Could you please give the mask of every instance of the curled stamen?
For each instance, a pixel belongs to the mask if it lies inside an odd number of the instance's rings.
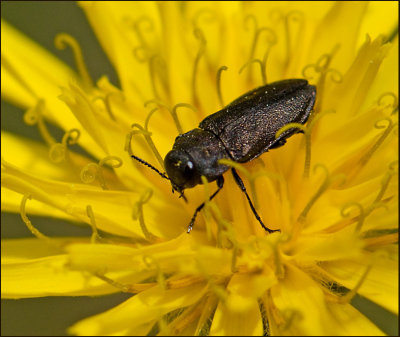
[[[394,93],[390,92],[386,92],[388,93],[384,93],[379,97],[378,102],[379,107],[384,105],[383,101],[384,103],[385,98],[390,97],[392,98],[393,102],[384,106],[384,108],[386,108],[388,107],[392,109],[391,115],[395,114],[398,110],[398,100],[397,96]]]
[[[267,33],[267,46],[266,50],[264,54],[263,60],[258,60],[260,64],[263,84],[267,84],[266,71],[266,62],[271,48],[277,41],[276,35],[274,31],[268,27],[264,27],[258,28],[258,24],[256,18],[252,15],[248,15],[245,19],[245,27],[251,18],[254,28],[254,37],[252,43],[248,60],[249,60],[241,69],[240,73],[245,67],[253,62],[258,59],[256,59],[254,56],[259,39],[260,35],[264,32]]]
[[[91,242],[91,243],[95,243],[99,241],[101,238],[101,237],[98,232],[96,222],[92,208],[90,205],[87,205],[86,210],[86,212],[88,216],[90,221],[90,225],[92,229]]]
[[[50,148],[49,155],[52,162],[59,163],[65,161],[68,159],[68,155],[67,146],[69,145],[73,145],[77,143],[80,136],[80,131],[77,129],[71,129],[65,133],[62,139],[61,143],[57,143],[53,144]]]
[[[350,209],[354,207],[355,206],[359,211],[359,215],[356,217],[354,217],[354,220],[357,220],[357,223],[355,227],[354,232],[358,233],[361,232],[362,227],[365,219],[366,217],[363,206],[360,203],[356,202],[352,202],[345,205],[341,208],[341,213],[342,217],[349,217],[351,214]]]
[[[381,188],[377,196],[370,207],[368,208],[367,213],[368,214],[378,206],[382,205],[381,204],[382,199],[389,185],[391,179],[396,173],[397,172],[396,165],[398,165],[398,161],[394,161],[389,165],[389,169],[388,171],[383,178],[381,184]]]
[[[49,157],[51,161],[58,164],[59,163],[66,161],[67,154],[67,150],[65,146],[63,144],[59,143],[52,144],[49,150]]]
[[[150,53],[147,49],[142,46],[140,46],[133,49],[133,55],[138,62],[143,63],[147,62],[148,61],[150,57]]]
[[[171,113],[175,122],[175,123],[177,126],[179,134],[182,134],[183,132],[182,128],[177,116],[177,109],[181,107],[185,107],[190,109],[195,112],[199,111],[192,105],[188,103],[177,103],[173,108]]]
[[[55,47],[61,50],[64,49],[68,46],[72,49],[77,67],[82,80],[87,89],[93,88],[93,82],[90,76],[85,63],[83,56],[82,51],[76,39],[70,35],[65,33],[61,33],[56,35],[55,42]]]
[[[290,38],[290,24],[295,22],[299,22],[299,25],[298,34],[303,30],[302,28],[304,25],[304,15],[302,12],[293,10],[287,13],[284,17],[284,25],[286,40],[286,60],[285,64],[287,65],[289,63],[291,55],[292,55],[292,48],[291,44],[292,42]],[[292,39],[295,40],[297,39]]]
[[[216,20],[217,16],[217,13],[213,10],[209,8],[202,8],[195,13],[192,20],[193,25],[195,28],[199,28],[200,26],[199,21],[200,23],[200,19],[201,19],[209,23]]]
[[[151,189],[147,189],[140,197],[140,199],[135,203],[133,208],[132,215],[133,220],[139,220],[139,222],[142,232],[147,240],[154,242],[158,240],[156,236],[149,232],[145,223],[144,217],[143,206],[145,204],[149,201],[152,196],[153,192]]]
[[[120,93],[114,92],[109,92],[111,93],[107,93],[105,97],[103,97],[99,96],[94,98],[94,100],[99,100],[103,101],[104,105],[109,116],[111,120],[116,121],[116,119],[111,107],[110,101],[110,97],[117,94],[120,95]]]
[[[132,123],[132,128],[136,128],[139,130],[133,130],[127,135],[125,145],[125,149],[129,154],[131,157],[133,154],[131,147],[131,140],[133,135],[138,133],[143,135],[147,143],[158,161],[160,165],[160,166],[164,168],[164,162],[153,141],[152,142],[151,133],[147,131],[140,125],[136,123],[134,123],[133,125]]]
[[[103,190],[107,190],[108,188],[105,182],[103,172],[103,168],[106,163],[113,168],[119,168],[123,163],[121,159],[115,156],[108,156],[100,160],[99,164],[93,163],[88,164],[82,169],[80,173],[80,177],[83,183],[89,184],[97,180]],[[118,163],[111,164],[109,163],[115,161]]]
[[[302,73],[305,78],[309,80],[313,80],[314,76],[306,72],[310,69],[313,69],[316,74],[319,74],[317,85],[319,93],[319,98],[317,101],[317,106],[313,108],[318,112],[322,101],[322,95],[325,85],[325,81],[327,74],[331,74],[330,78],[332,82],[338,83],[342,82],[343,78],[342,74],[337,70],[329,67],[331,61],[334,55],[339,48],[339,46],[337,43],[330,54],[323,54],[318,60],[315,64],[310,64],[304,67]]]
[[[143,261],[148,268],[150,269],[154,269],[157,275],[156,278],[157,278],[157,282],[160,287],[165,290],[166,288],[166,282],[165,277],[163,273],[157,260],[151,256],[146,255],[144,256],[143,257]]]
[[[31,200],[33,196],[29,195],[24,195],[21,201],[20,208],[20,212],[21,218],[26,225],[27,227],[33,235],[39,239],[44,240],[48,243],[59,248],[49,237],[43,234],[33,226],[31,222],[28,218],[26,214],[26,203],[28,199]]]
[[[153,100],[146,101],[144,105],[146,106],[151,103],[156,104],[163,108],[164,108],[169,112],[172,117],[177,128],[178,133],[180,134],[184,133],[180,122],[177,116],[177,109],[181,107],[186,107],[191,109],[196,112],[197,110],[193,105],[186,103],[179,103],[175,105],[172,109],[168,106],[162,102],[156,99],[151,99]],[[154,112],[158,110],[158,108],[154,108],[156,109],[151,110],[147,117],[146,116],[145,124],[145,128],[147,132],[148,130],[148,126],[150,119]]]
[[[94,163],[89,163],[82,169],[80,173],[80,177],[83,183],[88,184],[92,183],[93,182],[97,179],[98,173],[100,169],[98,164]]]
[[[30,108],[25,112],[24,116],[24,120],[28,125],[32,125],[37,124],[39,132],[46,143],[51,146],[55,143],[56,143],[55,139],[53,138],[47,128],[43,118],[45,107],[45,101],[41,99],[39,99],[36,105]]]
[[[80,130],[75,128],[74,129],[68,130],[64,135],[62,139],[62,144],[69,145],[76,145],[80,137]]]
[[[141,45],[145,47],[148,45],[145,39],[144,40],[143,32],[146,31],[150,32],[154,30],[154,24],[152,20],[147,16],[141,16],[140,18],[136,20],[133,24],[133,28]]]
[[[244,64],[239,70],[239,74],[241,74],[244,69],[253,63],[257,63],[260,65],[260,69],[262,78],[262,82],[264,86],[266,83],[266,74],[264,65],[262,61],[258,59],[252,59]]]
[[[371,148],[360,158],[359,162],[361,166],[365,166],[370,159],[371,159],[373,155],[382,144],[387,137],[388,137],[390,133],[397,124],[398,123],[393,123],[393,121],[389,118],[383,118],[385,119],[378,120],[373,126],[377,129],[381,129],[386,128],[385,130],[379,138]],[[385,121],[389,124],[386,125],[380,124],[384,121]]]
[[[221,66],[218,70],[217,72],[216,83],[218,96],[221,108],[222,108],[225,106],[223,101],[221,89],[221,77],[222,71],[225,71],[229,68],[225,66]]]
[[[196,82],[196,76],[198,71],[198,67],[200,59],[204,53],[205,52],[206,44],[206,40],[203,33],[199,28],[195,28],[194,30],[194,34],[195,36],[200,42],[199,48],[195,58],[192,76],[192,94],[194,105],[198,105],[199,101],[197,93]]]

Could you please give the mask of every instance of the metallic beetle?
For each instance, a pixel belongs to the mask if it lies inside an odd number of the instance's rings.
[[[275,134],[284,126],[290,123],[296,123],[305,124],[314,106],[316,95],[316,88],[303,79],[288,79],[261,86],[241,96],[219,111],[207,117],[200,123],[199,127],[177,137],[172,149],[165,157],[164,164],[168,177],[136,156],[132,157],[156,171],[162,176],[170,180],[174,191],[178,191],[183,197],[183,191],[187,188],[191,188],[201,183],[201,176],[205,176],[209,182],[216,180],[218,188],[211,196],[210,201],[222,189],[224,181],[223,174],[231,167],[218,163],[221,158],[229,159],[239,163],[245,163],[250,161],[271,149],[279,147],[285,144],[287,138],[300,130],[293,128],[285,131],[276,139]],[[263,224],[248,195],[243,182],[234,168],[230,168],[237,184],[244,193],[255,216],[265,230],[269,232],[274,232]],[[188,227],[188,233],[192,228],[197,214],[204,206],[203,202],[196,210]]]

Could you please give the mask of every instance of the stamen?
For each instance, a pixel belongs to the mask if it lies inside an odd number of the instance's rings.
[[[132,215],[133,220],[138,220],[139,218],[139,222],[142,232],[147,240],[154,243],[160,241],[160,238],[159,238],[151,233],[148,230],[144,220],[143,205],[147,203],[150,199],[152,196],[153,192],[151,189],[147,189],[140,197],[140,199],[135,203],[133,208]]]
[[[216,79],[216,84],[218,96],[221,108],[222,108],[225,106],[223,101],[221,89],[221,77],[222,71],[225,71],[229,68],[226,66],[222,66],[218,69]]]
[[[83,183],[88,184],[89,184],[95,181],[97,177],[97,173],[99,169],[99,165],[95,163],[89,163],[81,170],[80,174],[80,178]]]
[[[105,157],[99,161],[99,166],[102,167],[107,164],[109,166],[112,168],[118,168],[122,166],[123,162],[119,157],[115,156],[107,156]]]
[[[398,165],[398,161],[394,161],[389,165],[389,169],[388,171],[382,179],[381,188],[376,198],[369,208],[367,210],[367,214],[368,214],[377,207],[381,205],[382,199],[390,182],[391,179],[397,172],[398,171],[396,167]]]
[[[70,35],[65,33],[61,33],[56,36],[55,41],[55,47],[61,50],[64,49],[68,46],[72,49],[74,55],[75,61],[78,71],[85,86],[87,90],[93,88],[93,82],[90,76],[85,63],[83,56],[82,51],[76,39]]]
[[[148,131],[148,126],[150,119],[154,112],[160,109],[160,108],[164,108],[169,112],[173,119],[177,129],[178,133],[183,134],[181,125],[178,119],[176,114],[176,110],[174,111],[167,105],[159,100],[155,99],[145,101],[144,106],[146,107],[150,104],[156,104],[160,107],[155,108],[149,112],[148,116],[146,118],[144,126],[145,130]],[[183,104],[185,103],[180,103]]]
[[[306,126],[299,123],[288,123],[280,129],[278,131],[275,136],[276,139],[280,137],[283,133],[291,129],[296,128],[302,130],[305,138],[305,160],[304,164],[303,177],[305,178],[309,178],[309,174],[311,162],[311,127],[306,127]]]
[[[27,227],[33,235],[39,239],[43,240],[48,244],[52,246],[58,248],[62,248],[54,242],[51,238],[43,234],[33,226],[31,222],[28,218],[26,214],[26,202],[29,198],[30,201],[33,197],[30,195],[24,195],[21,201],[20,208],[20,212],[21,218],[26,225]]]
[[[150,58],[149,51],[145,48],[142,46],[140,46],[133,49],[133,55],[138,62],[143,63],[147,62]]]
[[[104,177],[103,172],[103,168],[105,164],[109,165],[113,168],[119,168],[123,163],[121,159],[115,156],[107,156],[98,162],[100,164],[92,163],[87,164],[80,172],[80,177],[83,183],[89,184],[97,180],[103,190],[108,190]],[[113,161],[117,161],[117,163],[112,163]]]
[[[101,237],[98,232],[96,222],[92,208],[90,205],[87,205],[86,210],[86,212],[89,218],[91,227],[92,228],[91,243],[93,244],[97,242],[101,239]]]
[[[172,108],[172,112],[171,113],[178,130],[179,134],[183,134],[183,131],[180,123],[177,116],[177,109],[181,107],[185,107],[190,109],[195,112],[199,111],[192,105],[188,103],[178,103]]]
[[[366,217],[363,206],[360,203],[356,202],[350,202],[352,203],[348,203],[341,208],[341,213],[342,217],[349,217],[351,213],[349,210],[355,206],[359,210],[359,214],[357,217],[353,217],[353,220],[357,220],[357,223],[354,229],[355,234],[356,233],[360,233],[365,219]]]
[[[283,279],[285,276],[285,269],[281,259],[281,254],[280,247],[282,243],[286,243],[290,239],[289,235],[283,234],[279,235],[274,241],[267,241],[271,248],[272,249],[275,268],[275,274],[278,279]]]
[[[109,116],[111,120],[116,121],[116,119],[111,107],[110,101],[110,97],[113,95],[120,94],[116,92],[109,92],[111,93],[107,93],[105,97],[99,96],[95,97],[93,101],[99,100],[103,101],[104,105]]]
[[[141,125],[135,123],[130,127],[135,128],[139,129],[137,130],[133,130],[128,134],[127,135],[125,145],[125,151],[127,151],[131,157],[133,154],[131,147],[131,140],[133,135],[136,134],[142,134],[162,168],[164,169],[164,162],[153,141],[152,140],[151,136],[152,134],[144,129]]]
[[[262,84],[265,85],[266,83],[266,74],[264,65],[262,61],[258,59],[253,59],[247,62],[240,68],[239,73],[240,75],[245,68],[253,63],[257,63],[260,65],[260,69],[262,78]]]
[[[136,20],[133,24],[133,28],[136,33],[138,39],[140,43],[140,45],[146,48],[148,47],[148,45],[145,39],[144,40],[143,32],[147,31],[148,32],[152,32],[154,29],[154,24],[151,18],[147,16],[141,16],[140,18]]]
[[[388,93],[384,93],[379,97],[378,101],[378,105],[383,107],[386,108],[388,107],[392,109],[391,115],[395,114],[398,110],[398,100],[397,96],[394,93],[390,92],[386,92]],[[386,104],[388,105],[382,106],[384,105],[383,101],[388,97],[391,97],[393,101],[391,104]]]
[[[354,288],[352,289],[347,293],[339,299],[339,303],[350,303],[352,299],[358,292],[358,291],[364,282],[366,280],[369,273],[373,266],[376,262],[378,258],[384,257],[385,253],[386,252],[380,251],[376,251],[371,257],[371,259],[367,265],[364,271]]]
[[[98,273],[94,273],[95,276],[99,278],[105,282],[118,289],[125,293],[131,293],[136,294],[151,288],[157,285],[157,283],[153,282],[154,283],[135,284],[129,285],[120,283],[120,282],[111,279],[102,274]]]
[[[169,289],[175,289],[186,288],[196,284],[205,282],[205,278],[202,276],[188,276],[177,279],[171,280],[167,280],[166,283],[166,288]]]
[[[249,180],[250,186],[250,188],[252,192],[252,196],[254,203],[255,208],[257,209],[259,208],[258,199],[256,191],[256,181],[257,179],[262,177],[266,177],[279,180],[280,183],[283,183],[284,181],[283,177],[279,174],[273,173],[275,172],[270,172],[264,169],[263,169],[259,171],[251,175],[251,176]]]
[[[300,214],[297,219],[297,223],[302,224],[304,224],[306,219],[307,215],[311,208],[322,194],[324,193],[329,186],[331,184],[332,180],[330,177],[328,169],[324,165],[320,164],[316,164],[314,167],[314,174],[318,168],[322,169],[325,175],[324,181],[323,182],[317,191],[311,198]],[[300,229],[299,227],[298,230]]]
[[[158,285],[164,290],[166,290],[166,284],[165,277],[159,265],[158,261],[151,256],[146,255],[144,256],[143,257],[143,261],[145,264],[149,269],[154,269],[157,275],[157,277],[156,275]]]
[[[174,320],[172,322],[168,327],[171,333],[170,335],[176,336],[181,335],[184,330],[191,324],[197,320],[200,317],[204,307],[204,301],[199,301],[186,310],[186,311]]]
[[[200,8],[194,15],[192,21],[193,25],[195,28],[199,28],[200,26],[200,19],[201,19],[209,23],[216,20],[217,16],[217,13],[213,10],[209,8]]]
[[[55,163],[60,163],[68,160],[69,153],[67,150],[67,146],[70,145],[74,145],[77,143],[80,136],[80,131],[77,129],[72,129],[68,131],[64,134],[64,135],[61,143],[56,143],[51,146],[49,152],[50,160]]]
[[[330,80],[336,83],[342,82],[343,78],[342,74],[337,70],[333,68],[328,68],[334,55],[339,48],[339,44],[336,44],[330,54],[323,54],[318,60],[315,64],[310,64],[304,67],[302,71],[302,76],[309,80],[313,80],[315,78],[311,74],[307,74],[308,70],[313,69],[315,73],[319,75],[317,83],[318,91],[318,99],[314,108],[315,111],[320,111],[320,107],[322,106],[322,101],[325,85],[327,74],[330,74]]]
[[[292,48],[291,44],[292,42],[290,38],[290,24],[292,23],[299,22],[298,34],[299,34],[303,31],[304,23],[304,15],[302,12],[293,10],[293,11],[288,12],[284,17],[284,26],[286,41],[286,59],[285,64],[287,68],[287,66],[292,56]],[[297,39],[293,39],[293,41],[297,41],[299,39],[295,38]]]
[[[287,124],[280,129],[278,131],[275,136],[276,140],[280,136],[285,132],[293,128],[297,128],[303,131],[304,138],[305,142],[305,159],[303,175],[304,178],[309,178],[309,175],[311,163],[311,136],[317,121],[324,116],[331,113],[335,113],[335,110],[331,109],[318,114],[317,115],[313,114],[309,122],[306,126],[299,123],[291,123]]]
[[[57,142],[51,135],[46,126],[43,118],[45,107],[45,102],[43,99],[39,99],[36,105],[30,108],[25,112],[24,116],[24,120],[28,125],[32,125],[37,124],[39,132],[46,143],[50,146]]]
[[[373,126],[377,129],[381,129],[386,128],[379,139],[376,142],[370,149],[359,161],[360,167],[365,166],[372,156],[376,151],[382,144],[387,137],[388,137],[390,133],[394,128],[396,126],[398,126],[398,123],[393,123],[393,121],[389,118],[383,118],[385,119],[378,120]],[[379,123],[383,122],[384,121],[389,122],[386,126]]]
[[[220,159],[219,162],[220,164],[225,165],[232,167],[236,169],[246,176],[246,178],[248,181],[250,185],[250,189],[252,198],[253,199],[255,208],[258,209],[259,207],[258,199],[256,191],[256,180],[261,177],[264,176],[268,176],[266,177],[278,179],[282,181],[282,177],[272,172],[269,172],[265,170],[261,170],[253,174],[242,165],[238,163],[228,159]]]
[[[302,314],[299,310],[295,309],[286,309],[281,312],[282,318],[284,322],[283,324],[278,325],[279,330],[282,331],[286,331],[290,329],[293,325],[297,325],[299,321],[303,320],[303,316]]]
[[[149,59],[149,70],[152,87],[154,96],[159,100],[160,96],[157,90],[156,82],[156,78],[158,77],[168,98],[170,96],[170,92],[168,84],[168,78],[167,67],[166,63],[162,57],[158,54],[153,54]]]
[[[192,92],[193,102],[195,106],[199,106],[199,101],[197,92],[196,83],[196,78],[198,70],[198,67],[200,59],[204,53],[205,52],[206,44],[206,40],[203,33],[201,29],[197,28],[194,29],[194,34],[196,38],[200,41],[199,49],[197,53],[195,58],[192,76]]]
[[[273,45],[277,43],[277,38],[275,33],[271,28],[265,27],[258,28],[258,24],[256,18],[252,15],[248,15],[245,19],[245,27],[247,30],[246,23],[252,20],[254,28],[254,35],[248,60],[242,67],[239,72],[240,73],[247,66],[255,62],[260,64],[262,80],[264,85],[267,83],[266,68],[266,64],[269,53]],[[260,36],[263,32],[268,34],[266,35],[267,39],[267,46],[262,60],[258,59],[254,57],[256,49]]]

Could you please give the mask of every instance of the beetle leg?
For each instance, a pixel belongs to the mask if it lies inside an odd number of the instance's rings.
[[[204,201],[203,203],[198,206],[195,211],[187,230],[187,233],[190,233],[193,227],[198,212],[204,207],[205,203]],[[211,196],[209,200],[210,201],[213,199],[222,188],[224,184],[224,180],[223,176],[219,176],[217,180],[217,184],[218,188]]]
[[[239,187],[245,194],[249,204],[256,218],[259,222],[263,228],[265,230],[269,233],[272,233],[278,231],[280,232],[280,230],[272,230],[265,226],[257,212],[254,207],[248,194],[244,184],[242,180],[234,168],[231,169],[234,178],[236,182]]]

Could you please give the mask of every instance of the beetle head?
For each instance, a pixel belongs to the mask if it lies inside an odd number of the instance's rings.
[[[184,189],[193,187],[200,183],[200,176],[196,169],[194,162],[190,156],[185,152],[181,150],[172,150],[165,156],[164,162],[165,168],[169,178],[170,178],[173,189],[177,191],[183,195],[183,191]]]

